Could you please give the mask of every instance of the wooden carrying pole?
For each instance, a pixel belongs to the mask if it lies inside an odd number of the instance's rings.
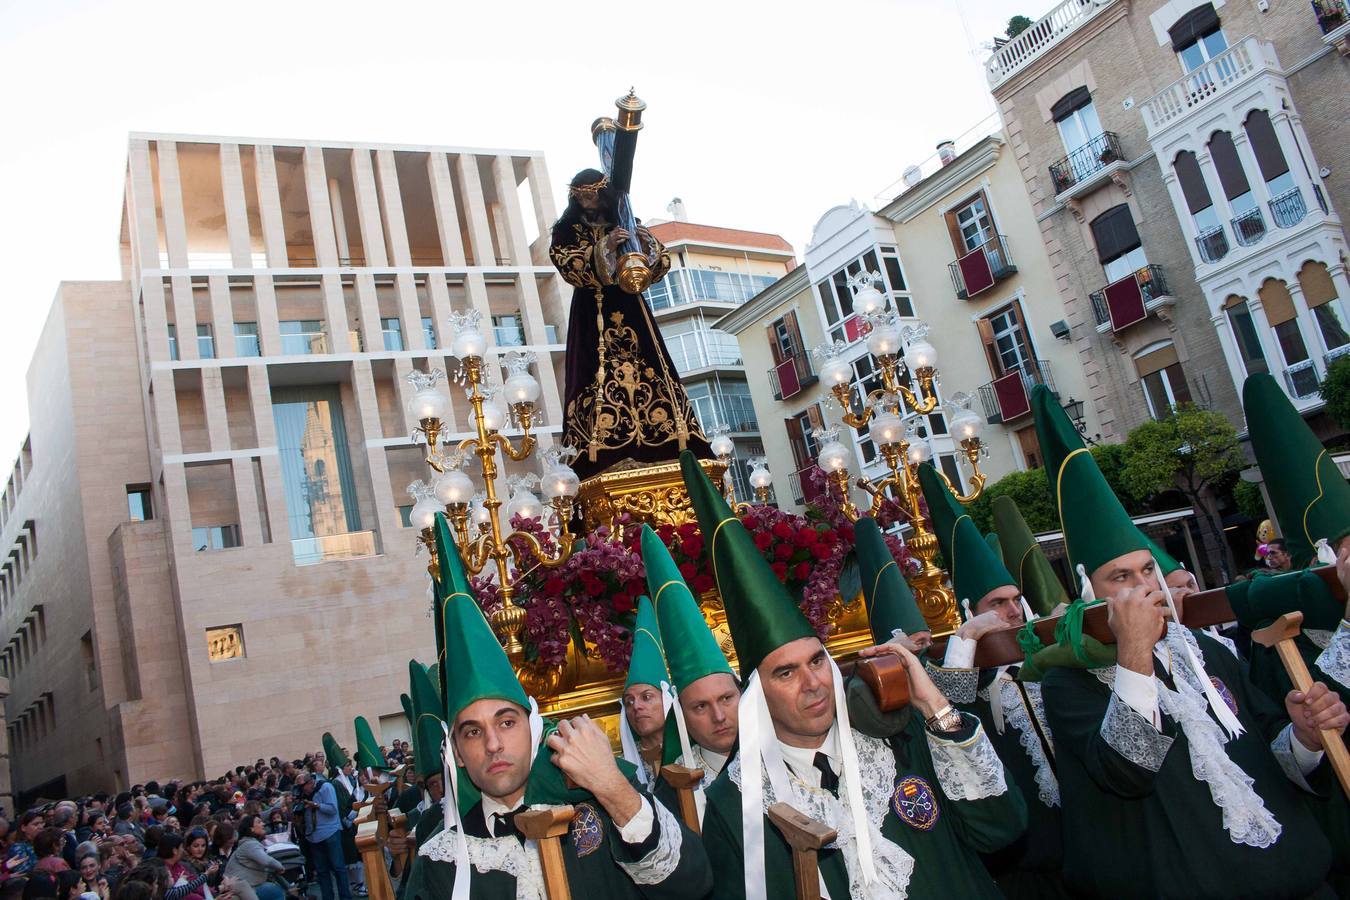
[[[827,844],[835,840],[837,833],[800,812],[786,802],[776,802],[767,809],[768,818],[780,832],[791,848],[796,889],[796,900],[821,900],[818,857],[819,851]]]
[[[523,811],[515,816],[516,828],[528,839],[536,841],[539,851],[548,900],[570,900],[570,890],[560,840],[569,829],[574,813],[573,806],[566,805]]]
[[[1313,682],[1310,672],[1293,639],[1300,633],[1303,616],[1301,611],[1283,614],[1271,626],[1252,632],[1252,640],[1266,647],[1274,647],[1290,678],[1295,690],[1305,693],[1311,689]],[[1340,732],[1324,728],[1320,733],[1323,746],[1344,792],[1350,797],[1350,756]]]
[[[701,826],[694,794],[694,790],[701,782],[704,774],[702,770],[669,763],[660,769],[661,776],[670,785],[676,789],[680,815],[687,827],[696,835],[701,835]]]
[[[383,848],[379,833],[382,826],[377,816],[365,820],[358,825],[356,842],[364,867],[366,884],[370,900],[394,900],[394,893],[389,873],[384,863]]]

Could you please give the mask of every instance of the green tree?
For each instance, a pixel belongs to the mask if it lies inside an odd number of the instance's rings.
[[[1185,404],[1164,419],[1143,424],[1132,431],[1125,442],[1119,474],[1120,482],[1136,500],[1144,500],[1158,493],[1175,489],[1184,495],[1197,513],[1203,530],[1207,531],[1220,551],[1219,564],[1221,578],[1226,583],[1231,580],[1235,566],[1221,527],[1214,496],[1219,486],[1235,477],[1246,464],[1236,431],[1222,414]]]
[[[1326,411],[1337,424],[1346,429],[1350,429],[1350,356],[1340,356],[1328,366],[1326,377],[1319,386],[1319,391],[1326,404]]]
[[[1010,39],[1015,38],[1034,23],[1031,19],[1022,15],[1016,15],[1010,18],[1005,34]]]
[[[992,530],[992,499],[1002,495],[1011,496],[1034,533],[1059,531],[1061,527],[1055,499],[1050,490],[1044,467],[1026,471],[1013,472],[987,485],[980,498],[970,504],[968,508],[973,521],[983,534]],[[1131,515],[1149,511],[1149,505],[1133,499],[1120,480],[1124,447],[1119,444],[1091,446],[1090,452],[1111,487]]]
[[[1232,492],[1236,505],[1241,513],[1258,522],[1266,518],[1268,514],[1259,484],[1251,482],[1239,480],[1235,485]]]

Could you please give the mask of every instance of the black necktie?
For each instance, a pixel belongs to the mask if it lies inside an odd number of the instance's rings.
[[[494,837],[503,837],[514,836],[516,833],[514,822],[516,815],[520,812],[520,808],[506,813],[496,814],[494,825]]]
[[[822,752],[816,752],[813,763],[820,773],[820,787],[832,793],[837,793],[839,783],[839,779],[830,764],[828,756]]]

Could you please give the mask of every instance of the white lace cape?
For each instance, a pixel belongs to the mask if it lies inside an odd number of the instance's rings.
[[[1016,729],[1021,747],[1033,764],[1039,801],[1048,807],[1058,807],[1060,803],[1059,785],[1047,754],[1047,745],[1050,755],[1054,753],[1053,738],[1046,720],[1040,684],[1034,681],[1021,686],[1031,703],[1030,711],[1023,701],[1023,695],[1014,679],[1004,674],[978,692],[981,699],[992,702],[992,690],[997,688],[1005,722]],[[1030,718],[1033,714],[1040,729],[1039,735]],[[1045,742],[1040,739],[1043,733]]]
[[[1316,660],[1316,666],[1329,677],[1344,686],[1350,686],[1350,629],[1345,622],[1341,622],[1323,646],[1323,651]],[[1310,631],[1305,631],[1313,640],[1317,642]]]
[[[1178,690],[1169,690],[1155,675],[1154,680],[1162,712],[1178,724],[1187,739],[1193,776],[1207,784],[1214,804],[1221,809],[1223,825],[1233,843],[1263,848],[1273,845],[1283,830],[1253,788],[1254,781],[1225,753],[1226,734],[1209,714],[1207,702],[1198,681],[1188,665],[1174,665],[1172,674]],[[1113,693],[1100,731],[1105,742],[1127,759],[1155,772],[1160,768],[1172,741]],[[1169,622],[1165,642],[1174,660],[1184,660],[1187,642],[1203,666],[1203,652],[1188,630]],[[1114,688],[1116,666],[1091,670],[1102,683]]]
[[[470,863],[473,869],[481,873],[500,871],[516,878],[516,900],[546,900],[541,863],[535,841],[522,842],[515,836],[484,838],[466,835]],[[437,862],[455,864],[456,831],[444,829],[418,848],[418,855]]]

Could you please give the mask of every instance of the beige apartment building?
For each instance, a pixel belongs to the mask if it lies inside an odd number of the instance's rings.
[[[980,467],[992,479],[1042,464],[1027,400],[1031,386],[1041,382],[1053,388],[1066,406],[1085,397],[1086,387],[1064,324],[1061,305],[1014,155],[1001,135],[982,133],[961,150],[945,141],[936,157],[906,171],[899,193],[876,213],[856,203],[831,209],[818,220],[803,264],[717,324],[739,338],[780,506],[800,505],[815,493],[804,474],[815,464],[819,429],[840,423],[841,411],[817,376],[816,347],[837,341],[862,393],[879,387],[880,377],[866,345],[863,323],[854,310],[852,278],[869,271],[904,326],[927,322],[940,376],[939,399],[947,405],[964,393],[988,424],[984,437],[990,455]],[[940,408],[918,421],[920,439],[926,441],[934,459],[956,484],[970,475]],[[850,469],[872,480],[887,470],[871,438],[841,426],[841,439],[855,450]],[[1096,427],[1094,416],[1086,414],[1084,428]]]
[[[714,326],[716,322],[786,274],[796,265],[791,245],[779,235],[689,222],[678,197],[669,207],[673,220],[651,222],[650,231],[664,243],[671,256],[671,269],[666,277],[644,293],[704,431],[724,426],[736,446],[731,469],[736,495],[745,499],[753,495],[748,480],[748,460],[765,454],[746,371],[736,337]]]
[[[1135,426],[1185,400],[1211,406],[1245,428],[1238,395],[1248,373],[1270,371],[1323,435],[1337,430],[1321,416],[1317,387],[1330,360],[1350,349],[1350,281],[1346,280],[1346,236],[1338,210],[1350,185],[1350,49],[1345,1],[1291,2],[1065,0],[996,51],[987,63],[988,79],[1029,194],[1104,440],[1120,440]]]
[[[564,338],[569,294],[547,259],[548,232],[557,212],[543,156],[531,151],[136,134],[129,141],[121,241],[124,281],[61,284],[28,374],[31,431],[0,504],[8,560],[0,573],[0,673],[10,680],[6,729],[16,793],[60,796],[174,776],[208,776],[260,756],[291,756],[316,748],[323,730],[349,743],[355,715],[377,723],[384,741],[408,736],[399,703],[409,657],[429,658],[433,643],[424,563],[415,560],[406,486],[428,474],[406,410],[412,370],[450,370],[450,310],[477,309],[490,324],[490,357],[511,349],[534,351],[542,393],[537,433],[546,447],[560,432]],[[470,409],[463,392],[452,384],[447,440],[468,435]],[[537,469],[534,458],[505,473]]]

